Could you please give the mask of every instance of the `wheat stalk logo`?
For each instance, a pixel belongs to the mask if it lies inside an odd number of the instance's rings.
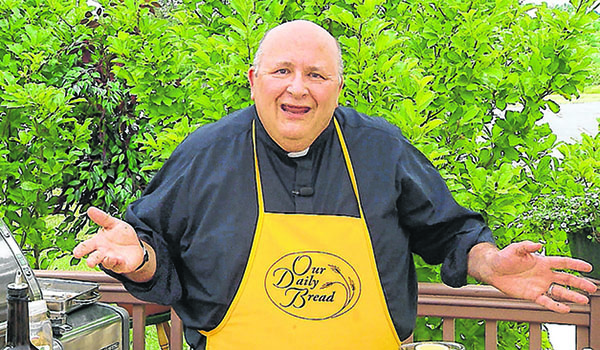
[[[345,301],[342,306],[340,310],[331,316],[335,317],[345,312],[347,307],[350,305],[353,300],[356,291],[355,284],[351,277],[343,274],[340,268],[336,265],[332,264],[328,264],[328,266],[333,272],[341,277],[342,281],[329,281],[324,283],[319,289],[326,289],[334,285],[339,285],[343,287],[345,292]]]

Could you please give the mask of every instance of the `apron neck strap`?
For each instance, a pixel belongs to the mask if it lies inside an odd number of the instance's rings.
[[[348,173],[352,184],[353,190],[355,195],[360,216],[361,219],[364,219],[364,215],[360,198],[356,179],[352,164],[342,131],[336,118],[334,116],[333,120],[337,131],[338,137],[343,154],[345,161]]]
[[[259,214],[264,213],[264,203],[262,187],[261,180],[260,172],[258,162],[257,152],[256,137],[256,120],[252,120],[252,135],[253,149],[255,169],[255,176],[257,192],[258,210]]]

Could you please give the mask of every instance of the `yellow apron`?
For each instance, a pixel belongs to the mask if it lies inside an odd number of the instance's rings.
[[[379,278],[370,238],[361,206],[355,178],[348,152],[339,125],[333,118],[360,212],[360,218],[328,215],[285,214],[265,212],[257,154],[255,128],[253,123],[253,140],[259,212],[257,226],[247,266],[237,293],[222,322],[213,331],[199,331],[207,336],[207,350],[244,349],[254,350],[283,349],[327,350],[344,349],[394,350],[399,348],[400,342],[391,320]]]

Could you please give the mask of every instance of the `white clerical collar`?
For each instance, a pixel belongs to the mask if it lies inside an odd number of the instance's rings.
[[[291,158],[296,158],[305,156],[308,152],[310,147],[305,148],[307,149],[301,151],[295,152],[290,152],[286,155]]]

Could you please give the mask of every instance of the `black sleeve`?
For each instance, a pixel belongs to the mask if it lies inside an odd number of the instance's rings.
[[[406,146],[398,165],[400,196],[397,201],[400,223],[410,234],[411,251],[421,256],[428,264],[443,264],[441,272],[443,282],[454,287],[465,285],[467,281],[467,273],[468,253],[474,245],[484,242],[494,242],[491,230],[486,225],[482,216],[457,204],[439,173],[421,152],[405,141]]]

